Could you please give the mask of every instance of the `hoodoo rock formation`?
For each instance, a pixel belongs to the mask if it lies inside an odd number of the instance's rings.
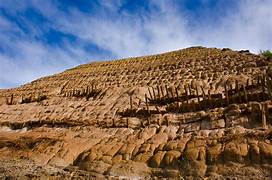
[[[235,51],[228,49],[193,47],[185,49],[157,55],[86,64],[67,70],[62,73],[42,78],[14,89],[0,90],[0,177],[29,178],[86,178],[131,179],[135,178],[146,179],[159,179],[163,178],[178,179],[272,179],[272,173],[272,80],[269,66],[272,60],[261,56],[252,54],[247,51]]]

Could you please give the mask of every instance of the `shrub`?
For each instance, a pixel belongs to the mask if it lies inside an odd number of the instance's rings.
[[[272,52],[270,50],[266,50],[262,51],[261,49],[260,54],[261,55],[262,55],[268,58],[272,58]]]

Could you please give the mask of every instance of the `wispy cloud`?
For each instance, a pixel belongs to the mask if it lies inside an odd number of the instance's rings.
[[[73,6],[63,9],[59,2],[51,0],[46,1],[36,0],[6,1],[0,0],[0,72],[0,88],[16,86],[30,81],[42,76],[52,74],[81,63],[85,63],[91,60],[100,60],[106,58],[117,58],[150,54],[168,51],[196,45],[212,47],[229,47],[235,49],[249,49],[255,53],[262,49],[272,49],[272,0],[241,0],[234,4],[234,8],[224,9],[225,4],[231,1],[222,1],[213,9],[206,8],[206,10],[198,14],[198,18],[182,4],[186,1],[173,1],[151,0],[143,7],[138,7],[137,11],[132,11],[125,8],[126,0],[111,1],[103,0],[92,4],[92,12],[84,12],[79,8]],[[73,37],[62,40],[56,44],[46,41],[46,34],[52,30]],[[30,9],[36,12],[42,20],[38,23],[26,17],[24,13]],[[213,17],[213,10],[222,11],[218,17]],[[202,0],[202,7],[206,6],[210,1]]]
[[[202,34],[201,43],[213,46],[226,47],[230,47],[234,49],[249,49],[257,54],[260,49],[272,49],[272,43],[271,45],[272,37],[272,21],[269,20],[272,18],[272,1],[266,0],[257,1],[255,0],[242,0],[244,1],[239,1],[238,8],[232,11],[227,12],[226,16],[220,17],[220,23],[214,26],[208,25],[207,27],[201,28]]]

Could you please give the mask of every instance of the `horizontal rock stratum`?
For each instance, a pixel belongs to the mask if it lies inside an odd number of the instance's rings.
[[[198,47],[193,47],[163,54],[86,64],[70,69],[58,74],[42,78],[14,89],[0,90],[0,177],[29,178],[45,178],[52,177],[61,179],[65,178],[114,179],[157,179],[165,178],[174,179],[272,179],[272,133],[271,129],[272,119],[272,82],[270,68],[271,59],[252,54],[248,51],[234,51],[226,48],[222,49]]]

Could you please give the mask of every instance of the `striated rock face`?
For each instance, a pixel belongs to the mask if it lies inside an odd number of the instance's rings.
[[[0,177],[31,178],[90,178],[159,179],[163,178],[176,179],[234,179],[272,179],[272,133],[271,129],[272,119],[271,91],[272,81],[266,74],[266,70],[270,62],[262,57],[245,52],[240,52],[223,49],[195,47],[164,54],[82,65],[59,74],[42,78],[17,88],[0,91]]]

